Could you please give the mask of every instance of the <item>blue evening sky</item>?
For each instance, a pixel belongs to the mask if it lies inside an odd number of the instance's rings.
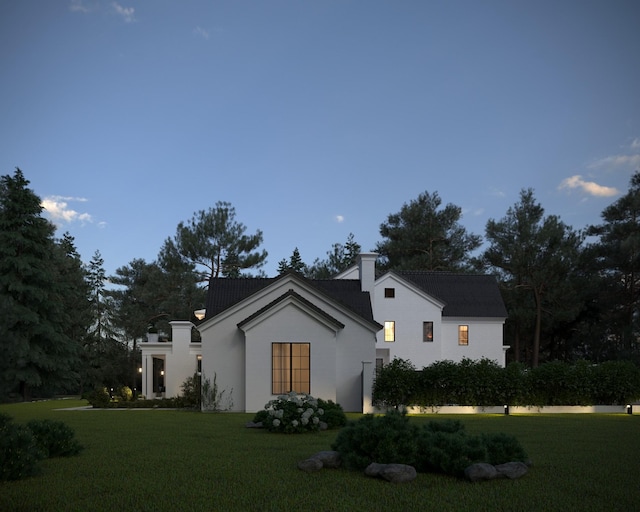
[[[278,262],[297,247],[308,264],[352,233],[366,251],[381,239],[378,226],[423,191],[438,192],[443,201],[463,208],[462,224],[471,232],[482,235],[488,218],[501,219],[523,189],[531,187],[545,210],[578,229],[600,221],[600,212],[628,190],[629,178],[640,166],[640,3],[636,0],[447,1],[309,0],[215,1],[196,0],[0,0],[0,175],[11,174],[20,167],[61,232],[70,231],[85,262],[100,249],[108,275],[137,257],[153,262],[164,240],[175,233],[176,225],[219,201],[230,201],[249,234],[261,229],[269,256],[266,274],[275,275]]]

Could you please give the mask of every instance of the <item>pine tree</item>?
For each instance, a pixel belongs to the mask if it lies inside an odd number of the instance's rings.
[[[54,226],[41,216],[42,210],[40,198],[28,187],[29,183],[18,168],[13,176],[5,175],[0,178],[0,319],[0,347],[2,355],[0,359],[0,384],[4,392],[19,391],[25,400],[30,397],[31,389],[37,387],[56,390],[73,389],[77,384],[78,345],[69,337],[68,330],[71,315],[65,309],[66,291],[62,283],[64,279],[60,266],[59,252],[54,241]]]

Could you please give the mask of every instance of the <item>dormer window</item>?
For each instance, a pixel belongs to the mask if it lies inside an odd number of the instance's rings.
[[[395,288],[385,288],[384,291],[384,297],[387,298],[395,298]]]

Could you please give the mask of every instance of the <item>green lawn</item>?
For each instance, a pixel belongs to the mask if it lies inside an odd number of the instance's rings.
[[[412,484],[395,485],[346,470],[325,470],[311,475],[298,470],[295,463],[321,450],[329,449],[337,431],[287,436],[243,428],[252,415],[230,413],[210,414],[176,411],[110,410],[62,411],[57,409],[86,403],[68,400],[0,406],[0,412],[8,413],[19,423],[36,417],[62,420],[74,429],[85,450],[76,458],[43,460],[41,475],[20,481],[0,483],[0,511],[201,511],[405,511],[586,511],[637,510],[640,504],[640,415],[601,415],[457,416],[471,432],[503,431],[517,436],[535,464],[526,477],[515,481],[503,480],[474,484],[439,475],[421,473]],[[412,418],[415,422],[448,416],[432,415]]]

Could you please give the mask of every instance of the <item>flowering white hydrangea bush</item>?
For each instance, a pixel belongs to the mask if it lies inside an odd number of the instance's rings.
[[[263,415],[263,427],[272,432],[296,433],[319,430],[321,421],[324,411],[318,404],[318,400],[310,395],[291,392],[286,395],[281,395],[265,404],[265,409],[266,415]]]

